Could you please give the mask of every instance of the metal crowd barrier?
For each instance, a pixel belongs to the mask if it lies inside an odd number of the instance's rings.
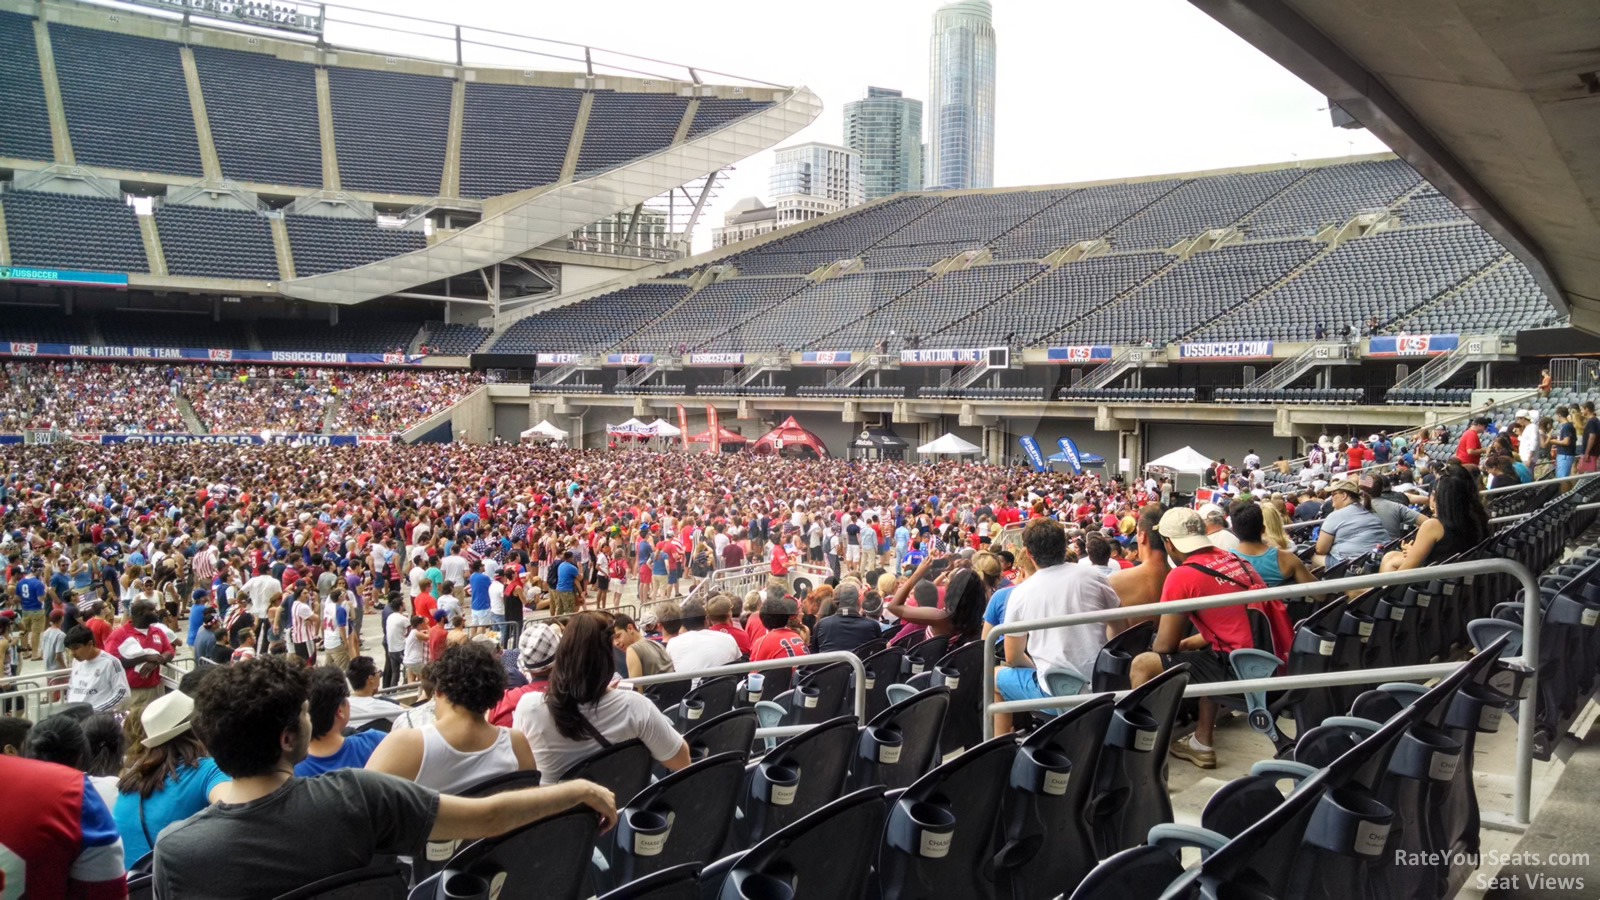
[[[1277,599],[1286,599],[1492,573],[1509,573],[1520,581],[1526,598],[1539,597],[1536,577],[1522,564],[1508,559],[1487,559],[1430,566],[1420,569],[1371,574],[1302,584],[1291,584],[1212,597],[1168,602],[1142,609],[1116,608],[1003,624],[990,631],[990,638],[1068,626],[1106,623],[1140,613],[1151,614],[1186,613]],[[1435,665],[1405,666],[1188,685],[1183,696],[1241,695],[1254,690],[1285,690],[1432,678],[1450,674],[1460,663],[1444,663]],[[1526,680],[1526,698],[1521,701],[1516,758],[1515,823],[1525,826],[1530,822],[1540,616],[1524,616],[1522,656],[1516,660],[1534,671]],[[995,702],[995,655],[986,653],[983,657],[982,726],[985,739],[994,737],[993,714],[1074,707],[1093,698],[1093,693],[1019,701]]]
[[[843,662],[850,666],[854,675],[854,713],[859,723],[865,724],[866,698],[866,670],[860,658],[848,651],[832,651],[791,657],[782,657],[756,662],[746,662],[686,672],[674,672],[624,679],[622,683],[637,688],[657,684],[717,677],[728,675],[745,675],[752,672],[812,665],[817,666]],[[815,726],[780,726],[757,729],[756,737],[780,737],[801,733]]]

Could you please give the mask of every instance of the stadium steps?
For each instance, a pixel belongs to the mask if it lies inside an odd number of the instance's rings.
[[[77,165],[72,145],[54,57],[53,46],[49,37],[45,21],[41,18],[34,21],[36,48],[41,71],[41,76],[50,124],[54,162],[66,165]]]
[[[606,352],[619,352],[627,343],[647,330],[657,321],[667,318],[683,307],[704,287],[715,281],[704,279],[693,281],[690,290],[676,303],[657,317],[646,321],[633,331],[607,348]]]
[[[1507,252],[1439,294],[1381,324],[1378,333],[1388,333],[1396,326],[1450,299],[1513,260],[1515,256]]]
[[[1037,343],[1048,345],[1056,336],[1068,332],[1081,322],[1095,316],[1131,296],[1142,288],[1158,280],[1183,262],[1180,257],[1173,257],[1169,262],[1158,268],[1143,279],[1114,295],[1104,303],[1084,313],[1077,319],[1041,336]]]
[[[106,342],[97,316],[91,315],[84,319],[84,339],[92,346],[105,346]]]
[[[566,155],[557,184],[569,184],[574,178],[595,96],[592,91],[587,91],[583,94],[574,122]]]
[[[951,329],[971,318],[982,313],[1011,296],[1029,287],[1039,279],[1049,275],[1054,269],[1050,267],[1042,266],[1039,271],[1012,288],[999,294],[987,304],[966,314],[946,324],[938,330],[927,336],[931,338]]]
[[[451,102],[448,119],[445,157],[439,191],[441,197],[460,197],[460,189],[461,153],[465,112],[465,82],[459,77],[452,82]]]
[[[334,395],[331,400],[326,406],[325,413],[319,429],[320,433],[332,433],[335,426],[337,415],[344,402],[342,395]]]
[[[281,281],[291,280],[296,277],[292,248],[288,234],[286,219],[280,214],[269,219],[275,254]]]
[[[872,316],[916,290],[927,285],[938,276],[931,275],[915,283],[905,291],[892,297],[838,328],[835,334],[845,332],[856,324]],[[830,340],[830,336],[825,336],[806,342],[802,347],[816,349],[823,346],[823,342]]]
[[[314,71],[321,152],[323,183],[322,187],[327,190],[341,190],[332,108],[331,91],[327,67],[318,66]],[[292,267],[285,270],[280,261],[280,274],[283,280],[291,280]]]
[[[154,276],[167,276],[168,269],[154,215],[136,215],[150,274]]]
[[[224,176],[213,138],[199,74],[192,49],[188,46],[181,46],[179,50],[190,107],[194,120],[196,137],[201,159],[203,176],[208,181],[221,181]]]
[[[413,336],[406,346],[406,353],[413,355],[417,354],[429,335],[429,327],[425,322]]]
[[[181,417],[193,434],[208,434],[209,430],[205,423],[201,420],[187,398],[180,393],[176,396],[176,404]]]
[[[245,335],[246,345],[248,349],[260,351],[266,349],[261,341],[255,320],[252,320],[247,323]]]
[[[1230,226],[1242,230],[1250,218],[1313,176],[1318,170],[1314,168],[1304,170],[1301,175],[1287,183],[1240,216]]]
[[[926,209],[909,219],[898,227],[866,247],[856,251],[853,256],[864,259],[870,250],[883,246],[897,234],[941,207],[949,198],[941,198],[939,202],[932,204]]]
[[[1269,297],[1273,293],[1308,270],[1335,251],[1340,245],[1335,242],[1329,242],[1299,265],[1275,281],[1209,320],[1172,339],[1169,343],[1186,341],[1218,322],[1234,317],[1253,305]]]
[[[700,100],[697,96],[690,99],[686,105],[684,114],[669,146],[675,146],[683,143],[686,139],[699,108]]]
[[[5,217],[4,206],[0,203],[0,265],[9,265],[11,261],[10,245],[9,240]]]
[[[1007,236],[1030,223],[1037,217],[1061,203],[1081,193],[1081,189],[1063,191],[1061,196],[1017,222],[1003,232],[995,236],[987,242],[986,246],[992,253],[994,247],[998,246]]]

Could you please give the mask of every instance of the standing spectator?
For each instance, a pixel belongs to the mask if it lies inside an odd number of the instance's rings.
[[[1472,420],[1471,424],[1462,434],[1457,446],[1455,457],[1462,465],[1475,472],[1483,451],[1483,445],[1482,438],[1490,421],[1485,417],[1479,417]]]
[[[157,699],[164,691],[161,675],[161,667],[173,659],[175,652],[169,640],[157,624],[159,620],[154,602],[147,599],[138,599],[131,604],[129,621],[113,630],[107,640],[126,671],[130,692],[130,702],[135,705],[144,704]]]
[[[116,656],[101,650],[89,628],[80,624],[64,635],[64,645],[74,661],[68,684],[67,702],[83,702],[91,704],[96,712],[104,712],[118,708],[129,697],[130,691],[128,680],[120,660]]]
[[[1576,457],[1578,452],[1577,431],[1571,420],[1571,413],[1566,405],[1556,407],[1555,413],[1557,424],[1550,442],[1554,449],[1555,474],[1557,478],[1565,478],[1572,474]]]

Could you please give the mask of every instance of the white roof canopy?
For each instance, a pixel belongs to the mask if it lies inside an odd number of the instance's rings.
[[[569,433],[553,425],[547,420],[543,420],[521,433],[520,438],[533,438],[542,437],[554,440],[561,440],[567,438]]]
[[[675,437],[681,435],[681,430],[676,426],[660,418],[658,418],[647,426],[650,432],[656,436],[667,437]]]
[[[919,454],[938,455],[954,455],[975,454],[983,452],[981,448],[951,433],[947,434],[927,444],[917,447]]]
[[[1146,464],[1146,469],[1197,475],[1201,474],[1212,464],[1211,460],[1189,446],[1177,450],[1151,461]]]

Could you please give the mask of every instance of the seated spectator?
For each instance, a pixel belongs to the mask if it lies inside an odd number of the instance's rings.
[[[306,756],[295,765],[295,774],[304,777],[314,776],[338,769],[364,767],[385,733],[378,731],[358,732],[347,737],[343,733],[350,720],[349,686],[345,672],[335,667],[325,665],[311,668],[308,696],[312,727],[312,734]]]
[[[1400,538],[1410,534],[1426,516],[1422,516],[1409,505],[1386,496],[1388,484],[1383,476],[1364,475],[1359,483],[1365,503],[1383,524],[1389,538]]]
[[[664,644],[642,633],[633,619],[625,614],[618,614],[613,617],[614,646],[623,650],[625,655],[627,676],[633,678],[675,671],[671,657]]]
[[[306,754],[311,735],[308,697],[313,670],[280,657],[254,659],[222,669],[207,681],[196,705],[196,727],[223,772],[233,779],[217,803],[167,830],[158,839],[154,868],[155,896],[227,900],[239,896],[243,884],[253,896],[274,897],[329,876],[367,867],[377,855],[419,855],[427,842],[489,838],[581,804],[597,811],[607,829],[615,820],[615,801],[608,790],[586,781],[530,788],[471,799],[442,795],[413,783],[352,767],[308,778],[291,774]]]
[[[1066,562],[1066,533],[1059,523],[1048,519],[1031,519],[1022,531],[1022,548],[1036,571],[1014,588],[1005,609],[1005,624],[1120,607],[1120,601],[1106,577],[1090,569]],[[1087,678],[1107,637],[1122,626],[1119,622],[1050,628],[1004,636],[1005,666],[996,671],[996,695],[999,700],[1041,699],[1048,696],[1043,673],[1054,667],[1071,668]],[[996,715],[996,733],[1010,732],[1012,723],[1010,715]]]
[[[562,627],[552,622],[539,622],[523,630],[516,650],[519,670],[523,677],[523,685],[505,691],[502,697],[487,715],[487,721],[496,726],[509,727],[513,725],[515,709],[522,696],[530,692],[543,691],[547,688],[554,661],[555,653],[562,636]]]
[[[526,693],[518,702],[514,716],[515,727],[528,737],[539,770],[548,782],[559,781],[571,767],[599,750],[637,737],[649,748],[652,756],[669,770],[679,770],[690,763],[689,746],[673,728],[670,720],[642,693],[613,688],[614,670],[610,621],[597,612],[581,612],[570,618],[555,654],[553,669],[546,691]],[[731,637],[718,635],[732,644]]]
[[[1224,681],[1232,678],[1228,653],[1235,649],[1254,647],[1247,606],[1243,605],[1161,616],[1152,649],[1135,657],[1129,674],[1135,689],[1173,666],[1188,663],[1190,684]],[[1175,563],[1164,584],[1161,603],[1265,588],[1260,576],[1238,557],[1215,546],[1200,515],[1194,510],[1178,508],[1165,512],[1158,528],[1169,556]],[[1172,755],[1204,769],[1216,768],[1213,730],[1218,706],[1208,698],[1200,698],[1197,730],[1191,735],[1177,738],[1169,748]],[[1281,600],[1249,605],[1261,608],[1273,624],[1275,645],[1282,633],[1283,653],[1287,652],[1289,625]],[[1197,633],[1184,636],[1191,624]],[[1259,647],[1269,652],[1280,652],[1274,647]]]
[[[819,620],[811,635],[811,652],[818,653],[840,650],[852,651],[866,643],[880,639],[882,631],[878,623],[862,615],[860,607],[860,588],[852,582],[840,585],[833,595],[834,613]]]
[[[894,599],[888,606],[888,612],[910,627],[926,626],[926,637],[950,635],[951,647],[977,639],[982,633],[983,613],[989,599],[989,593],[982,577],[960,559],[947,574],[948,579],[944,585],[943,608],[939,608],[937,600],[925,603],[919,592],[916,605],[908,605],[907,600],[919,587],[936,560],[930,557],[924,559],[910,575],[899,582]],[[903,630],[896,638],[905,639]]]
[[[806,641],[796,629],[799,623],[800,613],[798,604],[790,597],[779,595],[774,590],[762,603],[759,619],[764,628],[761,637],[754,643],[751,660],[757,662],[784,657],[803,656],[806,652]]]
[[[381,685],[381,675],[376,664],[370,657],[358,656],[346,666],[346,675],[350,685],[351,693],[348,700],[350,709],[350,727],[360,730],[376,722],[391,721],[404,711],[403,707],[393,701],[375,696]]]
[[[182,820],[205,808],[220,795],[220,786],[229,780],[207,754],[207,750],[192,729],[195,702],[183,692],[174,692],[150,703],[139,717],[145,734],[118,783],[119,794],[113,812],[131,866],[149,852],[161,831],[170,824]]]
[[[368,770],[388,773],[445,793],[463,790],[488,778],[514,771],[534,768],[534,757],[525,735],[510,728],[492,726],[484,716],[505,694],[506,674],[491,650],[479,642],[470,641],[449,647],[433,665],[435,720],[419,729],[396,731],[384,738],[365,765]]]
[[[1265,512],[1261,505],[1250,503],[1237,504],[1232,517],[1233,531],[1240,543],[1230,552],[1249,564],[1267,586],[1276,586],[1290,582],[1308,583],[1316,580],[1299,557],[1290,552],[1267,543],[1264,524]]]
[[[60,765],[0,752],[0,784],[4,784],[7,814],[0,816],[0,846],[6,849],[7,896],[49,898],[65,897],[112,898],[127,896],[124,851],[114,821],[86,774]]]
[[[732,634],[708,629],[705,601],[691,599],[682,604],[680,621],[683,631],[670,639],[666,646],[676,672],[688,672],[728,665],[739,660],[742,654]]]
[[[1199,508],[1199,512],[1206,526],[1206,531],[1216,546],[1224,550],[1230,550],[1237,546],[1238,540],[1236,536],[1228,530],[1228,517],[1226,511],[1219,505],[1212,503],[1207,503]]]
[[[23,756],[29,734],[33,726],[32,720],[16,716],[0,716],[0,755],[9,756]]]
[[[1355,558],[1370,552],[1389,539],[1389,534],[1382,521],[1367,505],[1367,499],[1354,479],[1343,479],[1330,487],[1328,502],[1332,508],[1323,521],[1315,548],[1317,564],[1331,566],[1342,560]]]
[[[110,713],[94,713],[83,720],[82,727],[86,743],[86,754],[80,766],[87,773],[109,809],[113,809],[118,797],[119,777],[125,765],[126,757],[126,741],[122,724],[116,716]]]
[[[1475,482],[1464,470],[1452,467],[1437,482],[1430,499],[1434,515],[1423,522],[1413,539],[1399,550],[1386,553],[1379,568],[1384,572],[1413,569],[1441,562],[1479,545],[1495,532]]]
[[[706,601],[706,615],[709,631],[722,632],[733,637],[742,657],[748,657],[751,649],[751,638],[745,630],[733,620],[734,598],[724,594],[719,594]]]

